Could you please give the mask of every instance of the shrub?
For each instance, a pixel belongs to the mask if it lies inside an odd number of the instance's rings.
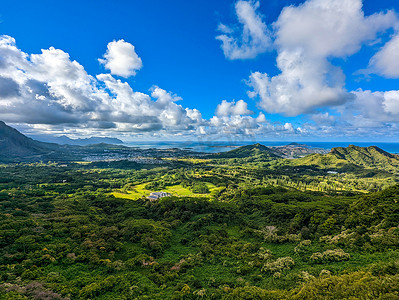
[[[292,234],[278,235],[277,233],[278,229],[274,226],[267,226],[259,230],[254,230],[256,231],[254,232],[263,237],[265,241],[273,243],[278,243],[295,242],[299,242],[302,238],[301,234]]]
[[[374,245],[378,245],[379,248],[384,246],[387,247],[395,247],[399,246],[399,229],[397,228],[390,228],[389,230],[385,230],[381,229],[375,233],[371,235],[370,234],[371,243]]]
[[[322,253],[318,252],[312,254],[310,258],[313,262],[319,263],[328,262],[336,262],[348,260],[350,259],[350,255],[339,248],[332,250],[327,250]]]
[[[373,276],[369,273],[361,272],[356,272],[339,276],[334,276],[320,277],[305,283],[300,287],[292,291],[290,297],[286,297],[289,299],[368,299],[398,299],[399,293],[399,275],[392,276],[378,277]]]
[[[353,244],[355,240],[356,234],[355,232],[350,232],[350,230],[345,230],[340,233],[334,236],[324,236],[320,237],[320,242],[323,242],[329,244],[338,244],[338,243],[347,245],[351,245]]]
[[[331,276],[331,272],[328,270],[323,269],[323,270],[320,271],[319,276],[320,277],[326,277]]]
[[[266,299],[268,300],[287,299],[288,295],[288,292],[280,290],[275,291],[271,290],[267,290],[254,286],[247,286],[243,287],[240,287],[233,289],[231,293],[225,298],[227,299],[248,300],[255,300],[257,299],[261,300]]]
[[[257,253],[255,253],[255,255],[258,259],[263,260],[269,260],[272,256],[272,252],[268,249],[264,249],[266,248],[261,247]]]
[[[265,272],[275,273],[276,272],[280,272],[286,269],[290,269],[295,264],[294,260],[290,257],[281,257],[283,258],[278,258],[277,260],[270,262],[265,263],[262,268],[262,271]]]
[[[294,252],[298,254],[304,254],[310,250],[308,249],[311,244],[311,241],[309,240],[303,240],[294,248]]]

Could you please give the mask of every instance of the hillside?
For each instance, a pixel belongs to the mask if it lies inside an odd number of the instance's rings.
[[[273,151],[273,150],[265,146],[258,143],[257,144],[242,146],[232,150],[215,154],[211,157],[216,158],[253,158],[255,157],[265,159],[273,159],[280,158],[280,156],[276,155]]]
[[[35,157],[39,157],[42,155],[52,153],[56,149],[56,145],[42,143],[34,140],[25,136],[15,129],[5,124],[4,122],[0,121],[0,161],[12,161],[16,158],[28,158],[34,160]]]
[[[322,168],[337,168],[348,167],[351,165],[367,168],[384,170],[391,172],[399,172],[399,156],[394,154],[389,153],[375,146],[365,147],[351,145],[345,148],[341,147],[333,148],[329,153],[324,155],[320,154],[308,155],[310,156],[295,160],[295,165],[316,165]]]

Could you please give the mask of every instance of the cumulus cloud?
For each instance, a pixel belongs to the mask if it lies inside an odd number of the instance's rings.
[[[99,59],[99,62],[104,65],[106,69],[110,70],[111,74],[120,76],[125,78],[136,75],[136,71],[142,69],[142,61],[135,51],[135,47],[131,44],[122,40],[114,41],[108,43],[106,52],[103,59]]]
[[[385,111],[397,117],[399,117],[399,91],[397,90],[394,90],[390,91],[384,92],[384,97],[383,106]],[[396,121],[397,119],[399,123],[399,121],[397,118]]]
[[[299,114],[312,112],[316,108],[341,104],[354,97],[344,89],[344,76],[340,69],[334,67],[326,62],[321,62],[318,64],[304,57],[303,53],[296,53],[282,52],[278,58],[278,65],[283,72],[279,75],[270,78],[266,73],[255,72],[250,75],[249,85],[253,88],[252,96],[257,94],[260,98],[259,104],[261,108],[270,113],[277,113],[289,116],[295,116]],[[327,84],[328,77],[331,78],[333,84]]]
[[[157,136],[184,135],[192,137],[197,136],[214,136],[220,138],[243,136],[250,137],[266,134],[295,134],[295,130],[290,124],[270,124],[262,112],[255,117],[249,115],[254,113],[249,110],[245,101],[223,101],[217,107],[215,116],[208,120],[203,119],[201,112],[196,109],[186,108],[178,103],[182,98],[155,85],[146,93],[135,91],[128,83],[109,74],[89,75],[81,64],[71,59],[68,53],[56,48],[43,49],[40,54],[28,54],[18,49],[14,39],[8,36],[0,36],[0,119],[13,124],[24,124],[25,132],[37,133],[67,134],[71,136],[108,135],[117,134],[131,139],[131,135],[142,136]]]
[[[0,98],[8,98],[18,96],[20,95],[19,90],[19,84],[12,79],[7,77],[0,77]]]
[[[398,29],[398,19],[396,13],[392,11],[378,12],[368,16],[363,15],[362,0],[308,0],[300,5],[285,7],[277,20],[273,25],[274,46],[277,51],[276,61],[280,74],[273,76],[260,72],[253,72],[247,82],[252,89],[247,94],[251,97],[259,97],[259,107],[266,112],[294,116],[305,114],[303,124],[295,129],[290,123],[273,126],[275,133],[279,126],[285,133],[289,132],[305,135],[310,134],[318,136],[369,136],[371,131],[374,135],[393,134],[399,126],[399,91],[381,91],[348,91],[345,86],[346,79],[343,70],[335,64],[337,58],[343,60],[356,53],[365,45],[372,45],[379,41],[380,34],[384,33],[389,29]],[[392,39],[381,48],[369,62],[370,71],[389,78],[399,78],[399,56],[399,36],[396,32]],[[210,121],[217,123],[235,124],[227,115],[232,114],[230,102],[223,102],[217,107],[216,116]],[[228,37],[235,31],[229,27],[222,27]],[[253,132],[259,132],[259,128],[268,128],[258,122],[258,127],[252,127]]]
[[[224,100],[219,104],[216,109],[216,115],[219,116],[241,115],[249,115],[254,113],[248,109],[246,101],[240,100],[235,103],[234,101],[230,102]]]
[[[323,113],[320,113],[312,115],[311,118],[316,124],[323,125],[334,125],[336,121],[335,117],[329,113],[327,112]]]
[[[376,33],[391,27],[397,20],[395,13],[392,11],[376,13],[372,15],[365,17],[362,9],[362,0],[309,0],[298,6],[289,6],[284,8],[275,24],[277,31],[276,43],[281,47],[288,49],[296,49],[300,47],[313,56],[319,56],[324,57],[328,56],[341,57],[352,54],[358,51],[364,41],[369,41],[375,38]]]
[[[273,24],[276,38],[275,43],[278,52],[277,67],[281,70],[281,74],[271,77],[267,73],[255,72],[251,74],[249,84],[253,89],[249,96],[260,96],[260,106],[266,111],[272,113],[278,113],[290,116],[313,112],[319,108],[336,106],[352,100],[354,96],[345,89],[345,76],[341,69],[331,63],[331,58],[343,58],[357,52],[364,43],[375,39],[377,34],[393,26],[397,21],[396,15],[391,11],[383,13],[376,13],[370,16],[364,16],[361,0],[309,0],[298,6],[290,6],[283,9],[277,21]]]
[[[370,71],[378,74],[388,78],[399,78],[399,34],[397,34],[388,42],[371,58],[369,66]]]
[[[342,112],[342,114],[349,118],[349,114],[354,115],[359,119],[366,120],[371,120],[374,122],[384,122],[382,123],[391,122],[399,122],[399,91],[396,90],[383,92],[377,91],[378,92],[373,92],[369,90],[362,90],[360,89],[354,92],[356,96],[355,100],[351,103],[345,106]]]
[[[289,132],[293,132],[295,131],[293,125],[290,123],[285,123],[283,126],[283,128]]]
[[[135,75],[142,65],[133,45],[122,40],[109,42],[106,53],[100,61],[110,73],[90,76],[81,64],[71,59],[68,53],[52,47],[43,50],[38,54],[28,54],[18,49],[14,39],[8,36],[0,36],[0,119],[12,123],[26,123],[35,131],[93,135],[93,132],[159,136],[163,135],[212,136],[219,138],[238,136],[252,137],[305,135],[320,136],[349,136],[391,133],[399,128],[399,91],[371,91],[365,90],[347,91],[345,87],[345,76],[341,68],[333,64],[338,59],[345,59],[358,51],[364,45],[375,42],[380,34],[398,23],[396,15],[391,11],[364,16],[361,0],[309,0],[300,5],[285,7],[272,27],[275,32],[270,33],[258,10],[260,2],[240,0],[234,5],[241,31],[235,26],[218,25],[222,34],[217,37],[222,43],[222,49],[228,59],[239,59],[252,58],[272,48],[271,35],[274,39],[273,47],[277,50],[277,66],[281,73],[274,76],[261,72],[252,72],[247,84],[253,89],[247,95],[259,98],[259,107],[267,112],[293,116],[300,114],[311,114],[303,117],[304,123],[298,126],[286,121],[271,123],[262,112],[254,115],[244,100],[232,101],[223,100],[216,108],[214,117],[205,120],[199,110],[183,107],[180,97],[155,85],[148,91],[143,92],[137,91],[128,83],[115,76],[127,77]],[[394,35],[391,41],[385,44],[370,61],[369,68],[372,72],[391,78],[399,78],[398,56],[399,35]]]
[[[227,26],[223,24],[219,24],[218,30],[222,33],[215,38],[222,42],[221,47],[226,57],[231,60],[238,59],[249,59],[254,58],[259,54],[263,53],[269,50],[271,46],[271,42],[270,33],[266,25],[262,19],[262,15],[257,10],[260,5],[259,1],[245,1],[241,0],[236,2],[235,7],[235,11],[239,22],[241,26],[240,30],[231,26]]]
[[[115,78],[110,74],[100,74],[95,77],[88,75],[83,66],[76,61],[72,61],[67,53],[56,48],[43,49],[41,53],[28,55],[17,48],[14,39],[8,36],[0,36],[0,119],[12,123],[27,123],[33,126],[43,126],[47,129],[51,127],[58,128],[66,125],[84,130],[93,130],[104,129],[117,131],[142,132],[192,130],[193,126],[203,122],[202,117],[199,111],[186,108],[174,103],[181,98],[158,87],[153,87],[151,95],[135,91],[128,83]]]
[[[224,139],[227,137],[246,136],[255,138],[261,136],[279,136],[296,134],[296,130],[291,123],[279,124],[272,124],[266,120],[265,116],[262,112],[256,117],[239,115],[221,116],[213,116],[209,121],[206,128],[202,133],[211,135],[217,138]]]
[[[333,114],[327,112],[310,115],[310,119],[314,122],[308,122],[302,125],[305,130],[313,136],[334,137],[362,137],[367,138],[380,136],[386,139],[388,137],[398,137],[397,130],[399,126],[399,91],[374,92],[369,90],[359,89],[353,92],[354,98],[342,105],[335,108]]]
[[[225,136],[244,135],[251,136],[256,134],[259,129],[261,125],[256,119],[249,116],[242,116],[237,115],[233,116],[215,116],[211,118],[209,124],[210,126],[209,133],[214,134]]]

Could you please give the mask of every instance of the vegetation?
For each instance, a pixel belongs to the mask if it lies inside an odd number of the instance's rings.
[[[312,155],[301,159],[287,160],[275,157],[262,147],[256,146],[233,150],[232,154],[209,157],[205,159],[182,157],[169,158],[150,165],[126,161],[113,161],[85,163],[25,163],[0,165],[0,299],[397,299],[399,295],[399,191],[396,156],[371,148],[337,148],[327,155]],[[156,200],[146,199],[150,193],[162,190],[173,195]]]
[[[397,173],[399,169],[399,155],[391,154],[375,146],[365,147],[367,148],[350,145],[349,147],[345,148],[340,147],[334,148],[326,155],[317,154],[311,155],[301,159],[296,160],[294,164],[301,165],[313,165],[327,168],[350,169],[356,169],[367,168],[365,169],[375,168],[379,170],[384,170],[388,172],[392,172]]]

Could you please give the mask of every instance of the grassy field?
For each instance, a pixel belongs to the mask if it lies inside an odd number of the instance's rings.
[[[165,160],[177,161],[189,163],[196,164],[208,163],[212,160],[210,159],[192,158],[162,158]]]
[[[162,191],[169,193],[173,196],[178,196],[178,197],[182,196],[201,197],[210,197],[222,188],[216,186],[211,183],[206,183],[209,189],[210,193],[208,194],[198,194],[194,193],[187,188],[186,188],[181,185],[176,185],[165,187]],[[134,189],[130,190],[125,193],[117,191],[111,193],[117,198],[123,198],[127,199],[136,200],[140,198],[149,196],[151,192],[156,192],[156,190],[148,190],[144,187],[149,183],[145,183],[138,185],[134,186]]]

